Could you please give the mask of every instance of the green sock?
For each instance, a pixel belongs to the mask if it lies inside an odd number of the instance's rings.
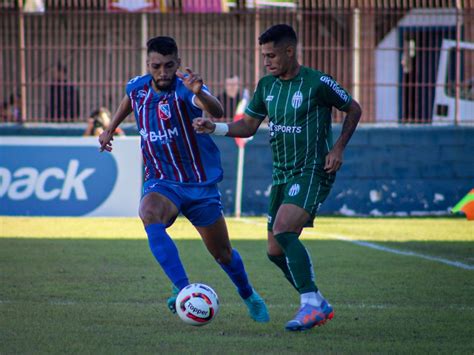
[[[317,288],[314,282],[314,275],[310,258],[306,249],[298,238],[300,236],[296,233],[286,232],[274,236],[284,251],[288,262],[288,267],[294,281],[296,288],[300,294],[310,292],[317,292]]]
[[[270,261],[271,261],[278,267],[283,271],[284,275],[294,288],[297,289],[297,288],[292,278],[291,273],[289,269],[287,264],[286,257],[284,254],[280,255],[273,255],[267,254],[268,257]]]

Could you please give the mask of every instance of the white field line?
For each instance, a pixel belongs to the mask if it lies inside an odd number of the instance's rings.
[[[320,233],[305,231],[305,234],[315,235],[329,238],[348,242],[364,247],[399,255],[415,257],[459,268],[466,270],[474,270],[474,265],[465,264],[459,261],[454,261],[438,257],[431,256],[423,254],[410,251],[405,251],[391,248],[383,246],[373,243],[361,241],[346,237],[338,234]],[[257,225],[267,225],[264,223],[254,222],[248,219],[235,219],[236,221],[240,221],[244,223],[252,224]]]

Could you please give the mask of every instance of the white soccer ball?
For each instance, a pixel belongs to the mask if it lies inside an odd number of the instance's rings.
[[[218,296],[212,288],[204,284],[198,283],[193,283],[182,289],[179,293],[176,300],[176,310],[178,315],[185,323],[196,326],[201,326],[207,324],[214,319],[218,312],[219,308],[219,303]]]

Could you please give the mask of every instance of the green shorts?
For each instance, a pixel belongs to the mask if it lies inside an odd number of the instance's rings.
[[[283,204],[294,204],[306,210],[311,216],[309,220],[304,227],[313,227],[313,221],[320,206],[328,196],[333,184],[335,180],[335,174],[328,174],[321,170],[314,174],[304,174],[293,178],[285,183],[277,185],[273,185],[271,189],[267,227],[268,231],[272,231],[274,221],[279,208]]]

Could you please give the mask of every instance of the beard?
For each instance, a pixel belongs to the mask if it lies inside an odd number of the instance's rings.
[[[156,81],[153,77],[153,81],[157,89],[161,91],[169,91],[172,86],[174,77],[168,81]]]

